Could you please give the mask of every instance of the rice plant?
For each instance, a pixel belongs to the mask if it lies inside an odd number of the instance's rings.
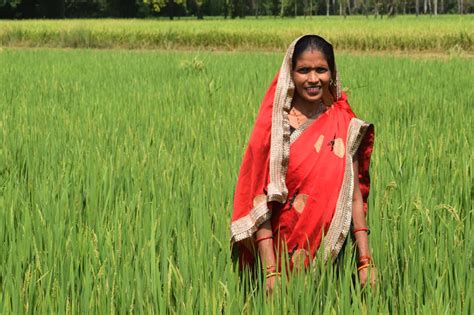
[[[207,19],[203,21],[125,20],[106,19],[102,20],[70,20],[54,21],[48,20],[0,21],[0,45],[16,47],[104,48],[147,49],[189,49],[250,50],[282,50],[297,36],[307,33],[319,34],[330,40],[338,50],[371,51],[431,52],[457,54],[472,54],[474,49],[474,19],[472,15],[463,16],[444,16],[430,17],[400,16],[388,19],[369,19],[359,16],[345,18],[320,16],[312,18],[284,19],[267,18],[238,20]]]
[[[357,282],[350,241],[339,267],[321,265],[314,271],[283,278],[280,287],[271,299],[265,297],[261,279],[239,271],[232,259],[229,243],[229,225],[234,187],[239,166],[261,99],[282,58],[280,53],[179,53],[76,50],[68,51],[2,49],[0,56],[0,312],[6,314],[37,313],[172,313],[231,314],[414,313],[440,313],[469,314],[473,312],[472,199],[472,110],[474,95],[471,87],[473,63],[471,58],[447,58],[443,59],[337,55],[338,66],[353,109],[362,117],[376,125],[376,143],[372,166],[372,190],[369,203],[370,244],[381,276],[376,290],[361,289]]]

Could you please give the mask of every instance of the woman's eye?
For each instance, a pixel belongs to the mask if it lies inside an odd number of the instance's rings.
[[[327,72],[327,69],[325,68],[318,68],[315,70],[319,73],[323,73]]]
[[[307,68],[302,68],[298,69],[298,72],[302,74],[305,74],[309,72],[309,69]]]

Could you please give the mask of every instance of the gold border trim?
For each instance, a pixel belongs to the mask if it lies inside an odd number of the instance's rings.
[[[300,136],[316,119],[312,118],[314,119],[309,119],[295,130],[291,135],[290,138],[290,144],[293,144]]]
[[[315,117],[307,119],[307,121],[297,128],[290,136],[290,144],[293,144],[301,135],[311,124],[317,120],[321,119],[323,115],[327,115],[329,111],[333,108],[333,105],[332,105],[328,107],[324,111]]]
[[[353,160],[353,155],[357,150],[368,129],[371,124],[357,118],[352,118],[349,125],[346,143],[346,162],[343,183],[338,198],[334,215],[327,233],[324,238],[323,242],[324,250],[324,261],[331,259],[333,262],[337,257],[341,249],[348,234],[352,217],[352,201],[354,185],[354,176],[352,164]]]
[[[269,175],[269,183],[267,187],[267,191],[268,201],[277,201],[281,203],[285,202],[287,198],[288,192],[286,185],[286,175],[289,161],[290,141],[290,126],[288,116],[290,110],[295,88],[291,75],[292,67],[292,58],[295,45],[302,36],[293,41],[289,47],[284,58],[281,66],[273,104],[272,118],[271,137]]]
[[[231,224],[231,242],[237,242],[252,236],[257,230],[259,225],[271,218],[271,213],[267,205],[267,202],[264,202],[252,208],[249,214],[237,220]]]

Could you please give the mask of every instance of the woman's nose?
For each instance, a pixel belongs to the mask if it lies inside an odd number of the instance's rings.
[[[316,82],[318,81],[318,77],[316,72],[314,71],[310,71],[308,74],[308,81],[311,82]]]

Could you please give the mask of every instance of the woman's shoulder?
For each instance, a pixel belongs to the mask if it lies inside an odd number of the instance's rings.
[[[335,112],[337,112],[338,116],[342,116],[343,117],[348,121],[349,121],[356,116],[351,107],[349,103],[347,98],[347,94],[344,92],[342,92],[340,98],[339,96],[338,100],[333,103],[333,108]]]

